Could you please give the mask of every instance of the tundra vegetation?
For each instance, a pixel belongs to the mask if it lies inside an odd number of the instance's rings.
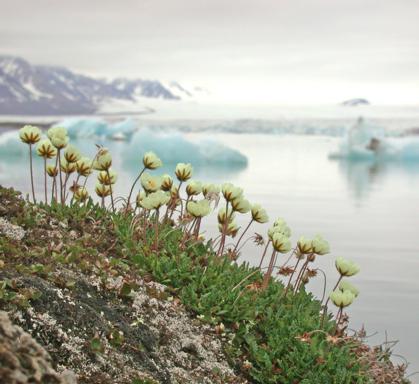
[[[100,239],[115,251],[111,262],[137,275],[167,286],[171,293],[171,300],[179,300],[193,317],[212,328],[223,340],[223,348],[231,367],[253,383],[409,383],[404,377],[405,364],[395,368],[390,361],[390,351],[383,347],[371,348],[365,345],[365,331],[349,332],[347,310],[360,293],[349,280],[361,270],[358,265],[341,257],[334,259],[336,274],[328,278],[335,280],[334,288],[328,293],[324,290],[323,297],[317,298],[305,288],[312,278],[326,279],[325,273],[316,266],[316,260],[331,254],[329,243],[320,235],[309,238],[301,236],[294,245],[291,240],[291,230],[283,218],[275,218],[265,235],[250,232],[259,224],[270,223],[269,215],[261,205],[247,200],[242,189],[230,183],[218,185],[202,183],[193,179],[192,164],[178,163],[172,175],[154,175],[163,163],[156,154],[149,152],[139,156],[138,174],[126,197],[116,196],[114,192],[118,177],[112,166],[112,155],[106,148],[98,146],[93,157],[84,157],[69,141],[66,130],[59,127],[50,128],[45,139],[40,129],[27,125],[20,130],[20,140],[29,147],[29,176],[32,202],[26,204],[42,209],[57,218],[70,219],[81,227],[100,222],[110,239]],[[81,269],[85,268],[88,253],[96,252],[85,244],[72,250],[70,259],[54,251],[54,262],[72,263]],[[252,242],[261,256],[251,264],[237,262],[245,244]],[[219,235],[207,239],[202,231],[205,220],[218,220]],[[45,164],[42,177],[34,178],[32,157],[39,155]],[[248,224],[241,229],[236,222],[237,215],[248,215]],[[43,182],[43,196],[35,196],[35,179]],[[88,179],[96,177],[93,197],[87,186]],[[35,257],[30,268],[46,271]],[[134,287],[127,282],[124,288],[128,297]],[[7,299],[7,283],[3,288],[3,300]],[[337,309],[330,313],[330,303]],[[94,348],[102,347],[93,340]],[[125,343],[122,337],[117,343]]]

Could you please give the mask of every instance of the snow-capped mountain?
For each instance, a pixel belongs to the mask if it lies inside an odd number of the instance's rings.
[[[108,104],[114,102],[129,102],[135,105],[138,98],[156,98],[170,100],[191,99],[194,95],[176,82],[165,84],[157,80],[131,79],[119,78],[112,80],[99,79],[75,73],[63,67],[36,65],[32,65],[22,58],[0,55],[0,113],[9,115],[16,114],[22,115],[26,114],[37,115],[82,114],[90,114],[98,111],[103,104]]]

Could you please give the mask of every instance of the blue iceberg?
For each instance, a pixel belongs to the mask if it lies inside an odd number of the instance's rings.
[[[71,138],[99,138],[120,139],[125,140],[130,138],[137,128],[137,126],[134,120],[130,118],[112,124],[102,119],[70,118],[53,125],[67,128],[68,133]]]
[[[181,162],[189,162],[196,166],[208,165],[241,168],[247,166],[247,158],[237,150],[232,149],[217,141],[211,139],[207,139],[196,142],[189,141],[181,133],[155,133],[148,129],[142,129],[134,134],[127,148],[125,148],[122,154],[122,158],[124,165],[129,166],[133,164],[137,167],[143,154],[148,151],[154,151],[162,160],[164,164],[171,165]]]

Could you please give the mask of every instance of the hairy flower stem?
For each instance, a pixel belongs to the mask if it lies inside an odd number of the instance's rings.
[[[228,227],[229,222],[231,217],[232,214],[233,216],[233,212],[232,211],[230,216],[228,216],[228,208],[229,202],[227,199],[226,204],[226,213],[225,222],[223,225],[222,235],[219,249],[217,253],[217,256],[221,256],[223,254],[225,245],[226,234]]]
[[[101,207],[104,208],[105,208],[105,198],[103,195],[101,198]]]
[[[300,258],[298,258],[293,270],[288,281],[286,288],[284,292],[283,296],[286,296],[287,293],[291,284],[291,282],[296,270],[297,270],[299,264],[302,259]]]
[[[311,255],[308,255],[306,260],[302,267],[301,268],[297,276],[297,278],[294,285],[294,293],[296,293],[298,291],[300,283],[301,278],[302,280],[303,274],[304,272],[307,267],[309,262],[310,262],[310,256],[314,255],[313,254],[309,254]]]
[[[32,144],[29,144],[29,150],[30,168],[30,173],[31,181],[32,193],[33,201],[36,205],[36,200],[34,188],[33,171],[32,154]]]
[[[61,149],[59,149],[57,150],[58,168],[60,184],[60,196],[61,204],[64,204],[63,185],[62,175],[61,166],[61,158],[60,153],[61,155]]]
[[[57,189],[56,176],[54,176],[51,190],[51,205],[55,199],[56,202],[57,200]]]
[[[73,185],[75,185],[76,189],[73,189],[73,193],[70,203],[70,205],[72,205],[74,200],[74,194],[75,190],[79,188],[78,183],[81,176],[79,173]],[[67,199],[69,192],[68,192],[66,196],[66,200]]]
[[[310,262],[308,258],[307,259],[300,271],[300,273],[296,282],[295,287],[295,293],[299,290],[302,284],[304,277],[305,272],[307,269]]]
[[[111,201],[112,211],[115,213],[114,201],[113,196],[113,190],[112,186],[111,179],[109,171],[109,168],[106,169],[107,176],[109,180],[109,184],[110,192]]]
[[[233,250],[233,253],[235,253],[242,239],[250,227],[254,220],[252,219],[254,218],[252,218],[249,223],[245,229],[242,233],[237,242]]]
[[[44,186],[45,200],[45,204],[48,204],[47,189],[47,160],[45,156],[44,158]]]
[[[126,206],[128,207],[130,206],[130,202],[133,191],[136,184],[144,172],[146,168],[144,167],[135,180],[131,187],[130,192],[127,199],[127,203]]]
[[[63,191],[63,203],[65,203],[67,196],[66,192],[67,184],[68,181],[70,177],[70,174],[66,173],[65,180],[64,178]]]
[[[155,235],[154,246],[154,250],[157,251],[158,249],[158,245],[159,227],[159,209],[156,209],[155,226]]]
[[[196,219],[198,220],[197,221],[195,227],[194,235],[196,240],[198,240],[199,236],[199,232],[202,218],[200,217]]]
[[[268,269],[264,276],[262,284],[262,290],[265,290],[268,286],[269,281],[273,271],[275,258],[276,254],[276,250],[274,249],[272,254],[271,257]]]
[[[339,326],[339,324],[340,324],[343,312],[343,307],[340,307],[336,315],[336,325]]]
[[[262,265],[267,252],[267,250],[271,241],[272,240],[268,240],[268,241],[264,250],[259,266],[259,270],[260,269]]]
[[[58,195],[57,178],[55,174],[53,178],[53,183],[51,193],[51,204],[55,198],[56,203],[58,200]],[[58,166],[59,163],[58,152],[57,153],[55,165],[55,169],[59,169]],[[54,194],[55,192],[55,196]]]
[[[330,300],[330,296],[329,296],[325,303],[323,307],[323,313],[321,323],[321,327],[323,327],[324,322],[327,311],[327,307]],[[332,292],[335,291],[339,284],[343,278],[343,274],[342,276],[341,274],[337,282],[332,290]]]

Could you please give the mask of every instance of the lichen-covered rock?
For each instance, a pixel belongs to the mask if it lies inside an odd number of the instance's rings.
[[[34,275],[21,275],[13,271],[0,271],[0,280],[12,280],[17,291],[25,292],[32,290],[38,293],[26,307],[10,311],[11,318],[43,344],[52,357],[52,362],[58,373],[69,369],[75,372],[79,383],[116,383],[131,384],[135,378],[147,383],[179,384],[183,383],[222,384],[236,384],[247,383],[246,379],[232,370],[225,357],[221,341],[214,328],[190,317],[181,304],[165,292],[166,286],[153,282],[146,282],[138,277],[132,277],[127,290],[127,278],[109,276],[103,279],[93,274],[89,276],[60,266],[47,279]]]
[[[0,310],[0,379],[2,383],[15,384],[33,383],[46,384],[74,384],[77,382],[74,374],[68,371],[59,374],[51,367],[51,359],[47,352],[29,334],[25,332],[18,326],[12,324],[6,312]]]
[[[7,220],[2,217],[0,217],[0,234],[1,234],[13,240],[20,241],[25,235],[25,230],[19,226],[12,224]]]

